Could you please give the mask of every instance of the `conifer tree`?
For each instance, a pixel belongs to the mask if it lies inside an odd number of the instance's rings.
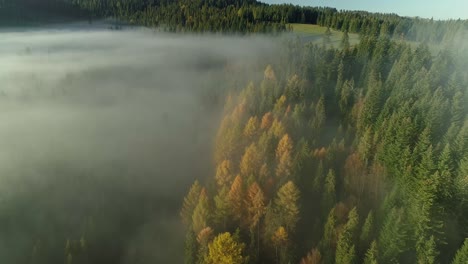
[[[336,195],[335,189],[336,187],[336,179],[334,171],[330,169],[325,179],[325,190],[323,200],[323,206],[324,212],[329,212],[330,209],[335,205]]]
[[[278,190],[277,195],[274,202],[275,206],[275,213],[281,226],[284,226],[288,232],[293,232],[299,219],[299,205],[298,203],[300,194],[299,191],[293,182],[290,181],[285,184]]]
[[[359,219],[358,218],[357,209],[353,208],[349,213],[347,222],[339,236],[337,245],[335,263],[337,264],[341,264],[354,263],[356,260],[356,254],[353,239],[358,223]]]
[[[187,195],[184,199],[183,206],[182,205],[181,215],[183,222],[187,227],[191,225],[193,212],[198,203],[201,191],[202,188],[198,182],[199,181],[195,181],[191,187]]]
[[[228,194],[230,205],[232,216],[234,220],[238,221],[242,219],[244,210],[243,180],[239,174],[234,180],[231,186],[230,190]]]
[[[245,178],[254,177],[254,179],[258,178],[258,176],[262,163],[262,161],[258,148],[255,143],[251,143],[245,150],[245,152],[241,159],[240,168],[241,175]]]
[[[210,215],[208,200],[207,194],[205,189],[202,189],[199,199],[198,203],[193,212],[192,221],[192,225],[193,231],[197,234],[203,229],[208,226]]]
[[[226,229],[229,218],[231,214],[230,201],[229,196],[229,192],[227,187],[223,187],[219,192],[214,198],[215,207],[214,216],[216,224],[224,229]]]
[[[228,186],[232,183],[233,177],[232,172],[233,174],[233,170],[232,165],[230,160],[223,160],[218,166],[216,171],[216,175],[215,178],[218,185],[221,189],[224,186]]]
[[[256,242],[255,249],[256,247],[256,256],[259,256],[260,248],[260,221],[265,213],[265,198],[263,192],[259,186],[255,181],[249,188],[247,195],[246,205],[248,213],[247,215],[251,237],[252,242]]]
[[[371,244],[365,255],[364,262],[364,264],[378,264],[378,254],[376,241],[374,239]]]
[[[370,211],[367,216],[365,220],[364,224],[361,231],[360,240],[361,248],[363,249],[368,247],[370,240],[371,239],[373,234],[374,216],[372,211]]]
[[[458,250],[452,263],[453,264],[463,264],[468,262],[468,238],[465,238],[465,240],[463,244],[459,250]]]
[[[293,172],[293,168],[292,153],[293,144],[291,139],[288,134],[285,134],[281,139],[278,144],[278,146],[276,150],[276,156],[277,162],[276,175],[278,178],[289,179],[291,176]]]

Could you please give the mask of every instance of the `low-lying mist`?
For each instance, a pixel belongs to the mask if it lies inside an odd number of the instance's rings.
[[[0,34],[0,263],[34,263],[34,259],[46,256],[55,263],[64,263],[66,250],[72,251],[75,243],[89,243],[88,257],[103,263],[182,263],[183,237],[178,212],[182,198],[194,179],[210,177],[212,173],[212,143],[222,110],[222,103],[226,87],[240,85],[246,74],[256,76],[274,55],[276,48],[271,39],[256,37],[247,38],[210,36],[168,35],[144,29],[110,31],[104,26],[63,25],[48,29],[7,30]],[[91,251],[92,243],[99,244],[99,252]],[[247,69],[239,67],[240,63],[251,66]]]

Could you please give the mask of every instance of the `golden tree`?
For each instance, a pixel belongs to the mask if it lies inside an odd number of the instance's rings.
[[[293,144],[288,134],[285,134],[282,138],[278,144],[278,146],[276,152],[277,165],[276,172],[276,176],[280,178],[284,178],[288,179],[292,174],[293,167],[292,156],[292,150],[293,146],[291,145]]]
[[[230,205],[232,215],[233,213],[233,219],[238,220],[242,219],[243,212],[244,208],[243,189],[243,181],[240,175],[237,175],[232,184],[230,190],[228,194]]]
[[[260,221],[262,217],[265,213],[265,200],[264,193],[255,181],[249,188],[247,194],[246,205],[248,213],[247,216],[247,221],[251,232],[251,236],[254,237],[254,232],[255,228],[256,230],[257,257],[259,253],[260,241],[259,239],[260,235]]]
[[[266,112],[262,118],[261,122],[260,127],[262,130],[270,128],[273,122],[273,116],[271,112]]]
[[[259,121],[257,117],[255,115],[254,117],[250,117],[245,127],[243,132],[244,136],[250,139],[254,138],[258,133],[259,129]]]
[[[238,242],[230,233],[226,232],[218,235],[208,246],[208,253],[204,259],[206,264],[241,264],[247,262],[248,258],[243,256],[243,251],[246,245]]]
[[[241,159],[240,168],[241,175],[245,177],[257,176],[260,170],[262,164],[261,160],[261,156],[255,143],[252,143],[250,146],[245,149],[245,152]]]
[[[227,160],[224,160],[218,165],[215,178],[218,185],[218,186],[222,187],[223,186],[230,185],[232,181],[233,176],[232,174],[233,170],[232,166],[231,161],[226,159]]]

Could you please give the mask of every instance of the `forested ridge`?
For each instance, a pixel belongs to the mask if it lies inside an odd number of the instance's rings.
[[[466,115],[467,85],[466,60],[454,58],[448,51],[433,56],[425,45],[414,48],[407,44],[398,44],[386,38],[364,38],[357,46],[340,50],[314,45],[289,44],[289,63],[267,66],[262,81],[249,83],[240,93],[232,93],[227,97],[223,119],[219,127],[214,153],[215,171],[205,184],[195,182],[184,200],[181,215],[186,227],[186,263],[466,263],[468,248],[468,215],[467,154],[468,120]]]
[[[159,27],[169,31],[213,32],[236,33],[261,32],[279,32],[289,30],[288,23],[297,23],[314,24],[335,29],[345,32],[358,33],[362,35],[385,36],[400,39],[439,44],[447,44],[456,40],[461,41],[466,36],[468,28],[468,20],[459,20],[436,21],[430,19],[402,17],[395,14],[384,14],[355,11],[337,10],[333,8],[319,7],[295,6],[290,4],[272,5],[252,0],[198,0],[194,1],[182,0],[45,0],[41,1],[33,0],[17,0],[13,1],[4,0],[0,2],[0,15],[5,20],[14,19],[18,21],[23,18],[34,21],[36,12],[40,18],[43,13],[68,15],[78,18],[95,19],[111,17],[126,21],[130,23],[153,27]]]

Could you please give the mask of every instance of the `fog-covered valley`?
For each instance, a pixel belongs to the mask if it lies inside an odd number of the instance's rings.
[[[111,31],[106,24],[73,24],[44,28],[3,30],[0,36],[0,231],[0,263],[35,263],[33,258],[53,260],[55,264],[65,261],[67,251],[79,251],[83,243],[90,249],[80,261],[87,263],[86,258],[107,263],[181,263],[184,235],[179,218],[179,210],[183,196],[193,180],[209,177],[213,173],[212,146],[224,102],[224,88],[243,84],[243,75],[262,73],[264,64],[257,68],[258,61],[264,63],[275,51],[275,45],[267,38],[254,37],[248,38],[164,34],[140,28]],[[227,68],[238,75],[229,76]],[[233,71],[241,61],[243,66]]]

